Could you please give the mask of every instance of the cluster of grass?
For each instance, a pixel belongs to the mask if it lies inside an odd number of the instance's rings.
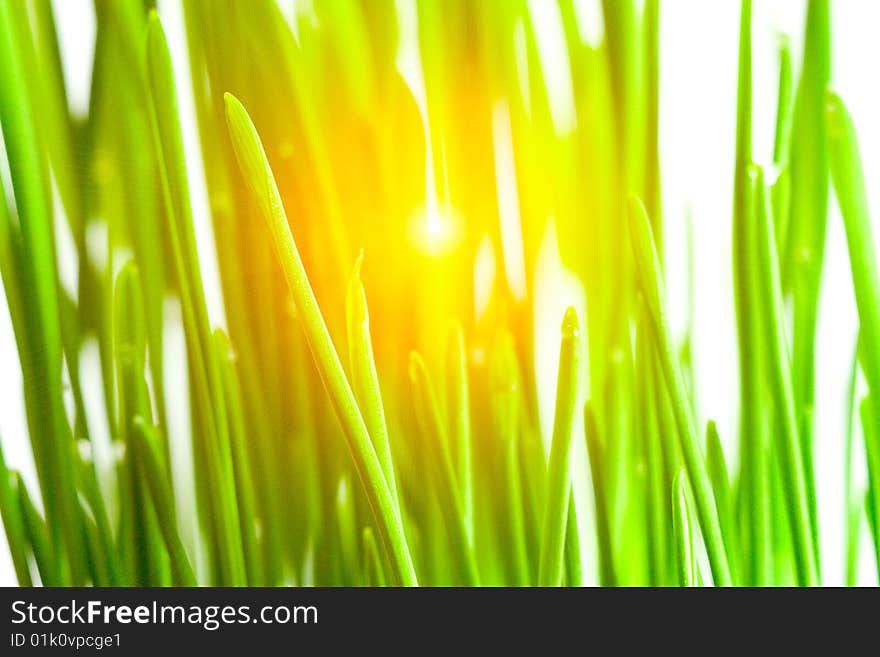
[[[861,432],[870,476],[867,492],[847,476],[847,574],[854,579],[859,529],[866,516],[880,563],[880,428],[872,401],[880,392],[880,287],[855,130],[843,102],[830,91],[829,1],[809,0],[803,63],[797,81],[786,42],[779,51],[779,96],[772,177],[752,161],[751,0],[742,0],[732,226],[741,405],[738,468],[728,467],[715,424],[698,427],[689,332],[680,344],[669,329],[663,280],[661,182],[658,152],[659,0],[605,0],[603,41],[595,48],[582,42],[573,0],[557,0],[572,76],[574,128],[561,118],[534,4],[523,0],[322,1],[289,22],[273,0],[183,0],[190,70],[228,335],[210,315],[200,265],[174,70],[161,22],[145,0],[97,1],[97,39],[88,113],[78,118],[69,111],[50,0],[0,2],[0,110],[4,157],[0,163],[0,272],[20,358],[28,431],[40,488],[35,492],[0,458],[0,514],[21,585],[362,585],[583,585],[594,565],[582,563],[581,542],[595,539],[601,585],[816,585],[822,581],[813,456],[816,323],[831,179],[844,217],[861,328],[853,375],[862,370],[871,393],[862,400],[842,447],[850,464]],[[541,438],[533,305],[538,252],[552,216],[564,264],[580,278],[590,310],[584,327],[571,307],[561,320],[552,436]],[[572,481],[574,443],[585,440],[595,508],[577,509]],[[475,314],[474,261],[486,243],[498,255],[488,303]],[[497,165],[499,124],[513,146],[515,224]],[[187,362],[167,359],[169,298],[180,306]],[[77,267],[74,284],[62,275],[60,231],[71,236]],[[97,344],[100,380],[86,378],[80,364]],[[413,224],[435,242],[426,249],[413,236]],[[184,395],[167,393],[185,369]],[[109,445],[102,445],[98,425],[109,426]],[[96,397],[105,418],[86,412]],[[578,516],[596,519],[588,534]]]

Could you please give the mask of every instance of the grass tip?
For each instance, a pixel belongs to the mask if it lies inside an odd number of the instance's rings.
[[[565,338],[576,338],[579,334],[579,324],[576,310],[573,306],[569,306],[565,312],[562,324],[562,333]]]

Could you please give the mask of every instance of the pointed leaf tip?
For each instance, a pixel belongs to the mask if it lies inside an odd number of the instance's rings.
[[[579,336],[579,324],[576,310],[573,306],[569,306],[565,312],[562,324],[562,332],[564,337],[569,338],[573,338]]]
[[[368,307],[361,277],[361,272],[364,259],[364,249],[361,248],[353,266],[349,281],[346,300],[347,310],[351,321],[356,325],[362,325],[367,324],[369,320]]]

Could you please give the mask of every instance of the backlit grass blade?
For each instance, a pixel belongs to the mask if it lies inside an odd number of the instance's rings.
[[[251,473],[251,466],[247,449],[248,435],[242,405],[242,397],[234,366],[232,349],[228,339],[222,331],[217,330],[214,335],[218,361],[220,365],[225,401],[227,406],[230,425],[230,451],[234,475],[236,499],[239,510],[240,530],[249,586],[265,585],[265,576],[257,534],[256,503],[254,496],[254,483]]]
[[[777,98],[777,111],[774,137],[773,162],[780,174],[772,187],[774,227],[776,231],[776,239],[780,262],[783,261],[785,245],[790,215],[790,159],[792,123],[792,69],[790,40],[787,35],[779,35],[779,72]]]
[[[495,346],[490,364],[490,394],[495,427],[503,452],[503,476],[504,483],[502,499],[507,515],[508,548],[506,556],[511,563],[512,581],[523,586],[532,583],[533,569],[529,556],[526,520],[524,505],[525,492],[520,459],[520,437],[522,420],[519,396],[521,384],[512,339],[509,334],[504,334]]]
[[[40,575],[42,586],[58,586],[59,582],[56,570],[57,562],[54,557],[48,531],[45,522],[37,510],[19,473],[15,472],[12,475],[17,496],[20,505],[21,515]]]
[[[668,583],[672,556],[668,551],[671,535],[671,506],[669,492],[672,488],[672,478],[668,475],[664,460],[661,436],[658,425],[654,390],[653,363],[654,356],[649,321],[644,304],[640,301],[639,324],[636,349],[636,367],[640,375],[637,382],[637,406],[640,419],[641,446],[646,472],[645,480],[646,500],[647,547],[649,554],[650,580],[653,586],[662,586]],[[668,435],[667,442],[675,438]]]
[[[27,559],[27,547],[28,539],[17,494],[16,480],[7,469],[3,453],[2,444],[0,442],[0,518],[2,522],[19,586],[33,586]]]
[[[104,550],[106,543],[102,542],[96,523],[85,505],[81,505],[81,509],[89,567],[93,585],[102,587],[118,585],[110,572],[110,567],[113,557]]]
[[[854,288],[860,323],[859,351],[860,358],[873,399],[877,397],[880,386],[880,278],[878,272],[860,152],[854,124],[846,106],[834,92],[827,92],[825,113],[830,169],[835,191],[845,226]],[[880,433],[875,423],[879,415],[862,405],[863,434],[868,456],[869,471],[872,476],[869,495],[870,507],[876,521],[880,507],[880,495],[878,481],[880,465],[876,460],[879,449]],[[876,547],[879,543],[874,522]],[[880,563],[880,547],[878,547],[878,563]]]
[[[171,486],[164,468],[165,460],[162,455],[158,436],[155,428],[138,418],[134,424],[133,444],[138,461],[149,491],[158,521],[158,526],[169,554],[174,583],[178,586],[194,586],[196,581],[190,562],[180,537],[174,510],[174,504],[171,494]]]
[[[608,506],[607,484],[604,473],[605,465],[604,461],[605,455],[604,446],[598,431],[598,426],[592,404],[589,400],[584,406],[584,423],[585,437],[589,459],[595,504],[595,511],[596,531],[598,543],[599,582],[601,586],[615,586],[614,565],[614,557]]]
[[[631,198],[629,210],[629,228],[640,284],[652,322],[653,333],[663,376],[667,387],[686,467],[693,489],[696,508],[712,571],[715,586],[728,586],[732,583],[730,569],[723,541],[718,513],[709,475],[701,452],[687,393],[670,330],[667,316],[659,262],[653,242],[650,226],[643,207],[638,199]]]
[[[121,573],[120,556],[116,548],[116,543],[108,516],[107,505],[100,486],[92,452],[80,452],[78,461],[77,481],[82,517],[85,524],[86,539],[89,545],[90,564],[95,583],[100,586],[121,586],[125,581]]]
[[[880,388],[880,302],[880,277],[874,245],[859,147],[853,122],[844,104],[836,94],[830,91],[826,97],[826,118],[830,167],[835,190],[845,226],[854,288],[860,323],[861,360],[871,393],[876,395]]]
[[[644,197],[648,214],[654,222],[655,229],[659,232],[662,222],[661,183],[659,148],[660,62],[660,0],[647,0],[644,5],[643,15],[644,51],[644,71],[646,106]],[[658,237],[658,243],[662,246],[663,242],[662,237]]]
[[[684,587],[694,587],[698,585],[698,577],[694,535],[691,520],[691,513],[686,474],[682,469],[675,478],[673,490],[673,532],[675,544],[678,579],[678,585]]]
[[[744,543],[747,547],[746,582],[752,585],[763,585],[768,549],[766,507],[761,502],[767,497],[764,485],[766,477],[764,408],[760,401],[764,393],[761,373],[763,365],[762,351],[759,347],[761,339],[755,268],[750,265],[754,251],[754,233],[750,219],[752,211],[748,170],[752,157],[753,92],[752,85],[752,0],[743,0],[741,6],[737,99],[736,146],[734,178],[732,258],[740,377],[740,425],[739,442],[742,471],[739,482],[741,511],[744,518]]]
[[[371,506],[397,580],[403,585],[415,585],[417,581],[398,510],[382,473],[381,463],[371,443],[369,434],[322,316],[291,233],[277,187],[257,133],[246,111],[237,99],[227,93],[225,99],[230,138],[244,176],[267,224],[275,250],[297,308],[316,365],[347,439],[348,445]]]
[[[876,407],[873,401],[873,393],[861,402],[860,411],[866,448],[866,459],[868,467],[869,483],[869,488],[866,500],[867,513],[874,543],[877,567],[880,568],[880,524],[878,520],[880,516],[880,435],[877,430],[877,424]]]
[[[761,289],[771,391],[775,402],[777,451],[782,472],[799,585],[812,586],[819,584],[819,575],[816,559],[817,549],[813,544],[814,537],[810,515],[809,489],[799,436],[784,320],[784,310],[779,270],[776,260],[775,233],[771,221],[771,210],[761,169],[757,167],[753,169],[754,199],[754,221],[757,240],[757,252],[762,281]]]
[[[542,586],[560,586],[563,582],[563,556],[569,501],[571,493],[570,463],[571,459],[574,415],[576,410],[581,362],[581,339],[578,319],[574,308],[568,307],[563,319],[557,384],[553,434],[548,469],[547,494],[545,504],[538,577],[538,584]]]
[[[567,507],[567,514],[565,534],[564,557],[564,582],[566,586],[579,587],[584,586],[583,573],[583,567],[581,559],[581,551],[580,534],[577,521],[577,514],[573,489],[571,490]]]
[[[235,501],[234,477],[229,449],[228,423],[219,367],[213,345],[196,245],[182,137],[172,63],[165,35],[158,17],[153,12],[147,24],[146,65],[156,149],[163,187],[170,238],[183,311],[185,331],[192,365],[191,374],[199,418],[205,425],[203,434],[195,439],[208,441],[201,453],[209,463],[207,471],[210,482],[209,502],[214,508],[213,514],[219,538],[218,554],[222,569],[223,583],[229,585],[245,585],[246,577],[238,513]]]
[[[157,518],[160,512],[151,500],[147,482],[142,472],[144,465],[138,457],[136,443],[136,422],[152,418],[150,395],[144,375],[147,345],[140,282],[135,265],[129,260],[118,275],[114,293],[114,351],[117,374],[117,398],[119,402],[119,425],[115,432],[125,449],[121,481],[128,499],[122,504],[121,541],[130,571],[142,586],[161,585],[167,572],[167,557],[161,549],[161,536]]]
[[[452,548],[457,556],[454,569],[460,570],[463,578],[471,585],[479,585],[480,577],[474,552],[473,537],[465,521],[463,505],[446,433],[435,391],[423,359],[417,352],[411,352],[409,373],[412,384],[415,409],[421,431],[427,443],[428,455],[430,459],[442,511]]]
[[[375,535],[371,527],[365,527],[363,531],[363,561],[364,581],[367,586],[377,586],[381,587],[387,585],[387,581],[382,560],[382,555],[379,550]]]
[[[815,357],[819,294],[824,257],[829,187],[828,155],[826,147],[824,111],[826,90],[831,76],[831,33],[829,0],[810,0],[807,8],[802,71],[793,112],[790,162],[791,190],[789,227],[786,246],[782,284],[784,290],[791,290],[793,303],[792,352],[793,389],[810,520],[810,526],[817,570],[820,566],[813,458],[813,420],[815,400]]]
[[[857,401],[857,384],[859,369],[859,341],[857,337],[851,364],[849,382],[847,390],[846,405],[844,464],[844,511],[847,519],[846,532],[846,545],[845,568],[847,586],[855,586],[857,573],[858,549],[859,536],[862,518],[862,494],[858,492],[853,480],[853,460],[855,449],[855,432],[856,424],[855,420]]]
[[[715,422],[709,421],[706,428],[707,450],[707,464],[714,491],[726,549],[730,565],[733,582],[737,585],[741,585],[740,574],[740,564],[741,556],[738,529],[733,512],[733,501],[731,496],[728,472],[722,446]]]
[[[346,301],[346,308],[349,350],[349,359],[352,387],[360,407],[375,451],[380,461],[387,486],[396,501],[398,495],[392,458],[388,430],[371,340],[368,309],[365,292],[360,277],[360,272],[363,261],[363,253],[361,253],[351,274]]]
[[[456,321],[448,330],[446,344],[446,400],[450,446],[457,475],[457,480],[461,493],[465,522],[472,533],[473,517],[473,494],[471,444],[471,422],[466,350],[461,326]]]
[[[21,45],[25,35],[17,33],[12,4],[0,3],[0,114],[4,142],[21,230],[22,262],[21,281],[23,288],[22,299],[28,330],[34,341],[26,353],[21,353],[28,421],[54,551],[58,559],[62,582],[68,574],[74,583],[82,583],[85,576],[82,537],[75,492],[72,462],[73,444],[63,402],[61,336],[58,311],[57,269],[54,257],[55,244],[48,182],[45,177],[38,130],[32,115]]]

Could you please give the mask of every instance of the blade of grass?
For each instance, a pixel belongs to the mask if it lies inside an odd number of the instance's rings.
[[[794,108],[791,149],[791,191],[789,231],[784,264],[783,289],[789,289],[785,282],[789,280],[793,298],[792,355],[793,387],[809,513],[816,569],[820,572],[819,546],[813,465],[813,418],[815,399],[815,347],[819,296],[824,253],[828,205],[829,177],[824,118],[825,92],[831,76],[830,0],[809,0],[804,41],[802,73]]]
[[[762,171],[759,167],[753,167],[754,215],[758,261],[762,280],[762,301],[765,326],[770,385],[777,417],[777,449],[780,459],[799,584],[803,586],[815,586],[820,582],[816,557],[817,550],[812,543],[815,539],[810,518],[810,496],[806,469],[798,435],[796,408],[789,365],[787,340],[784,328],[784,310],[779,270],[776,259],[775,232],[772,225],[771,210]]]
[[[417,581],[402,525],[401,516],[382,474],[381,463],[372,446],[369,434],[328,332],[291,233],[277,187],[257,132],[241,102],[226,93],[225,100],[230,137],[245,179],[260,208],[272,238],[272,242],[297,308],[314,360],[343,429],[357,470],[368,497],[397,581],[405,585],[416,585]]]
[[[144,376],[147,346],[140,280],[135,264],[130,260],[123,267],[117,277],[114,295],[114,344],[117,373],[119,407],[117,432],[125,447],[125,459],[123,480],[129,496],[128,504],[122,504],[122,511],[128,518],[127,532],[124,536],[124,543],[130,560],[132,572],[136,573],[142,586],[161,585],[167,570],[167,559],[161,547],[162,541],[158,520],[162,512],[154,507],[142,470],[144,466],[138,458],[136,440],[138,419],[152,418],[150,395]]]
[[[92,576],[92,584],[100,587],[113,586],[115,581],[112,577],[110,570],[112,558],[104,549],[106,544],[102,542],[97,525],[87,506],[81,503],[81,511],[89,566]]]
[[[686,587],[694,587],[698,585],[698,573],[695,552],[695,542],[691,519],[690,501],[685,471],[682,468],[676,476],[672,492],[673,498],[673,530],[676,554],[678,581],[679,586]]]
[[[878,571],[880,573],[880,525],[877,521],[880,517],[880,435],[877,430],[877,415],[872,393],[864,398],[860,406],[860,412],[866,449],[866,459],[868,467],[869,483],[869,488],[865,503],[875,549],[875,554]]]
[[[785,243],[790,215],[790,160],[792,121],[792,73],[791,50],[789,39],[786,35],[779,35],[779,69],[776,122],[774,136],[773,163],[779,174],[772,190],[774,226],[776,231],[776,239],[779,252],[779,261],[783,262]]]
[[[577,514],[573,488],[570,493],[567,508],[567,514],[565,534],[564,557],[564,584],[571,587],[580,587],[584,585],[583,578],[583,568],[580,545],[580,534],[577,521]]]
[[[613,546],[611,539],[611,532],[608,509],[607,486],[604,474],[605,465],[604,460],[604,446],[598,430],[598,426],[592,404],[589,400],[584,406],[584,423],[585,437],[589,459],[595,504],[595,510],[596,530],[598,542],[599,582],[600,586],[615,586]]]
[[[243,585],[247,582],[229,443],[229,428],[222,388],[222,381],[212,339],[197,251],[174,77],[170,53],[163,29],[154,11],[148,21],[146,50],[147,74],[157,155],[162,182],[173,254],[181,296],[185,330],[192,366],[193,387],[201,421],[206,425],[202,437],[209,442],[201,454],[209,461],[210,501],[215,507],[214,514],[220,542],[218,549],[224,584]]]
[[[846,232],[854,288],[860,323],[861,360],[871,393],[876,395],[880,388],[880,303],[880,280],[875,252],[860,152],[854,124],[845,105],[835,93],[829,92],[826,97],[826,117],[830,166],[832,177]]]
[[[581,339],[577,315],[573,307],[569,307],[565,312],[563,320],[556,394],[556,402],[553,432],[548,470],[548,478],[538,576],[538,585],[543,586],[560,586],[563,581],[563,558],[569,499],[571,494],[570,466],[574,416],[577,400],[581,359]]]
[[[397,503],[398,496],[387,425],[370,333],[368,308],[364,288],[360,278],[360,272],[363,261],[363,252],[361,252],[350,277],[346,303],[350,368],[353,390],[359,405],[363,410],[363,417],[375,451],[380,461],[387,486]]]
[[[828,92],[826,96],[825,119],[831,175],[846,232],[853,283],[860,322],[859,355],[873,399],[880,388],[880,318],[876,315],[880,304],[880,276],[878,272],[860,152],[854,124],[846,106],[836,94]],[[880,432],[875,425],[865,420],[877,420],[878,415],[872,415],[863,402],[862,409],[863,433],[871,476],[869,499],[876,520],[880,501],[877,480],[880,475],[880,463],[876,462]],[[875,532],[875,545],[878,551],[878,564],[880,564],[880,537]]]
[[[739,585],[741,581],[740,561],[741,557],[739,537],[733,511],[728,473],[723,450],[715,422],[709,420],[706,431],[708,470],[712,483],[719,514],[725,546],[731,569],[731,574],[734,584]]]
[[[480,578],[474,552],[473,537],[465,523],[463,504],[459,490],[447,436],[434,389],[424,361],[417,352],[411,352],[409,373],[413,388],[414,403],[422,434],[427,441],[441,508],[452,547],[456,556],[457,567],[465,581],[472,585],[479,585]]]
[[[855,436],[855,417],[857,401],[857,383],[859,368],[859,338],[857,337],[852,359],[846,402],[847,415],[845,424],[844,487],[845,496],[844,503],[844,512],[847,519],[845,564],[846,586],[855,586],[857,573],[858,547],[862,508],[862,495],[857,492],[854,484],[852,471],[853,463]]]
[[[663,376],[667,387],[687,471],[693,488],[697,512],[711,567],[713,578],[716,586],[731,586],[731,574],[722,536],[718,513],[709,475],[701,452],[687,393],[677,357],[666,313],[665,296],[662,287],[659,262],[651,234],[651,228],[643,207],[637,198],[631,198],[629,212],[629,228],[640,284],[652,322],[653,334]]]
[[[178,586],[196,586],[196,579],[177,527],[170,482],[164,468],[165,460],[162,454],[159,435],[156,428],[146,423],[143,418],[136,418],[134,422],[134,447],[140,471],[146,482],[158,521],[158,526],[169,554],[174,583]]]
[[[87,454],[81,451],[78,458],[77,481],[80,504],[86,535],[95,583],[100,586],[121,586],[124,582],[114,539],[107,513],[107,506],[100,487],[94,461],[91,452]]]
[[[665,469],[655,405],[652,372],[654,355],[651,346],[650,328],[645,306],[639,296],[639,325],[636,360],[637,372],[641,373],[637,382],[637,395],[638,411],[641,421],[639,428],[642,439],[642,452],[645,458],[647,506],[646,520],[648,526],[646,548],[649,554],[650,581],[653,586],[667,585],[669,565],[672,557],[667,551],[671,538],[669,530],[671,525],[669,492],[672,486]]]
[[[12,476],[15,493],[20,505],[21,515],[28,539],[33,552],[43,586],[58,586],[57,561],[54,557],[50,539],[45,522],[36,508],[19,473],[13,471]]]
[[[54,552],[61,563],[59,570],[63,582],[68,572],[74,583],[82,583],[85,575],[83,544],[72,471],[72,441],[63,401],[61,336],[52,216],[37,127],[31,112],[32,105],[24,72],[20,42],[24,35],[16,33],[12,4],[2,3],[0,7],[0,68],[4,73],[0,80],[0,118],[21,230],[23,302],[29,331],[36,342],[26,354],[20,354],[27,377],[33,376],[39,384],[25,383],[26,401],[31,440],[39,444],[35,449],[42,496],[45,501]]]
[[[495,430],[502,443],[504,466],[503,478],[505,483],[502,496],[507,513],[509,550],[504,551],[512,563],[512,581],[519,586],[526,586],[532,582],[532,572],[528,551],[522,471],[520,464],[520,407],[519,398],[521,386],[512,336],[506,332],[494,347],[490,364],[490,377],[492,409],[495,420]]]
[[[471,425],[466,351],[461,325],[455,321],[448,331],[446,345],[446,401],[450,444],[457,475],[457,480],[461,493],[466,525],[473,534],[473,493],[471,447]]]
[[[0,515],[7,540],[13,565],[19,586],[28,587],[33,585],[27,558],[27,538],[25,525],[17,495],[16,481],[8,470],[5,462],[1,441],[0,444]]]
[[[767,520],[764,516],[765,506],[761,502],[766,496],[762,486],[764,467],[761,457],[766,438],[763,431],[761,398],[763,393],[760,375],[762,350],[758,348],[760,337],[757,317],[756,284],[754,280],[754,267],[749,266],[754,241],[749,229],[751,208],[749,192],[748,167],[752,158],[753,89],[752,84],[752,0],[742,0],[741,7],[737,99],[736,145],[733,209],[733,268],[740,377],[740,407],[741,497],[748,561],[747,567],[748,583],[754,585],[763,584],[766,571],[767,538],[766,534]]]
[[[265,585],[265,575],[258,542],[255,514],[256,503],[250,463],[246,448],[247,432],[242,404],[242,398],[238,380],[235,373],[232,348],[226,335],[219,328],[214,335],[218,361],[220,365],[225,399],[230,423],[230,445],[235,484],[236,499],[239,510],[240,530],[248,581],[251,586]]]
[[[387,585],[387,579],[385,574],[380,551],[372,527],[365,527],[363,531],[363,551],[364,555],[363,560],[364,581],[366,586],[374,586],[383,587]]]

